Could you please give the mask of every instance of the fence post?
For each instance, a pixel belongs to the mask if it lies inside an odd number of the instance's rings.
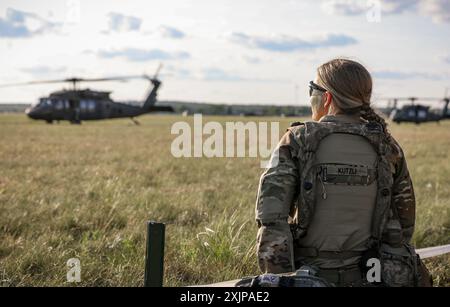
[[[165,233],[165,224],[149,221],[147,224],[146,254],[145,262],[145,266],[144,287],[162,287],[163,283],[164,263],[164,255]]]

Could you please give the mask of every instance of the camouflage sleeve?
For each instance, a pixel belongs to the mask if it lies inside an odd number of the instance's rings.
[[[402,235],[405,243],[409,243],[413,235],[415,223],[415,211],[416,207],[414,191],[412,182],[403,152],[398,145],[399,155],[394,177],[393,196],[393,204],[399,218],[402,229]]]
[[[256,220],[258,225],[257,244],[258,265],[263,273],[274,273],[291,272],[295,270],[293,252],[293,241],[288,219],[297,191],[299,173],[296,159],[299,148],[291,132],[287,132],[282,138],[272,157],[272,164],[266,170],[261,177],[256,204]]]

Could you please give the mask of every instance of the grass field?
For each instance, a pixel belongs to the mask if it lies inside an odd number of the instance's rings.
[[[254,206],[258,180],[262,171],[256,158],[208,158],[175,159],[170,152],[170,145],[175,136],[170,134],[171,124],[176,121],[193,119],[174,116],[140,116],[141,126],[135,126],[128,120],[113,120],[84,123],[80,126],[65,123],[52,125],[30,120],[21,114],[1,114],[0,120],[0,282],[5,286],[66,286],[67,260],[74,257],[80,258],[82,269],[80,286],[141,286],[143,282],[145,241],[145,222],[150,219],[167,223],[165,270],[165,285],[174,286],[210,283],[258,273],[255,255],[256,224],[254,220]],[[418,248],[450,243],[450,121],[439,124],[431,123],[418,126],[410,124],[392,125],[391,129],[394,136],[404,148],[416,191],[417,205],[417,219],[414,243]],[[450,257],[446,255],[426,261],[437,285],[450,287]],[[281,120],[280,133],[295,119],[263,118],[262,121]],[[228,121],[254,120],[252,118],[234,118],[208,117],[203,120]]]

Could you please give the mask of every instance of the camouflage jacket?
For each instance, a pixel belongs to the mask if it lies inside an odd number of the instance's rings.
[[[291,272],[295,270],[294,259],[294,243],[289,224],[295,216],[295,205],[299,195],[300,177],[301,172],[299,161],[301,138],[295,137],[301,134],[303,126],[299,125],[289,129],[281,139],[275,151],[278,155],[278,163],[268,168],[261,176],[256,203],[256,219],[258,227],[257,240],[257,254],[259,266],[262,272],[273,273]],[[399,219],[402,229],[403,242],[410,242],[414,230],[415,218],[415,198],[412,183],[402,150],[395,140],[394,145],[398,150],[398,154],[389,158],[393,166],[394,182],[391,205]],[[347,121],[349,116],[327,116],[320,121]],[[294,129],[300,129],[300,133],[293,133]]]

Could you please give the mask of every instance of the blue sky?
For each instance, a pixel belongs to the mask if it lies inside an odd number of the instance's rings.
[[[297,102],[304,105],[308,102],[307,83],[314,78],[316,66],[334,57],[345,56],[362,62],[374,74],[374,97],[403,96],[443,96],[445,88],[450,86],[450,0],[325,0],[321,1],[271,0],[167,0],[163,1],[143,0],[70,0],[66,1],[52,0],[1,0],[0,5],[0,83],[13,83],[33,80],[63,78],[71,76],[96,77],[152,73],[161,61],[164,65],[161,77],[164,83],[158,98],[206,102],[294,104],[297,90]],[[30,102],[60,88],[59,84],[26,87],[0,89],[0,102]],[[113,98],[120,100],[142,99],[146,91],[147,81],[135,81],[124,83],[108,83],[86,84],[92,88],[114,90]]]

